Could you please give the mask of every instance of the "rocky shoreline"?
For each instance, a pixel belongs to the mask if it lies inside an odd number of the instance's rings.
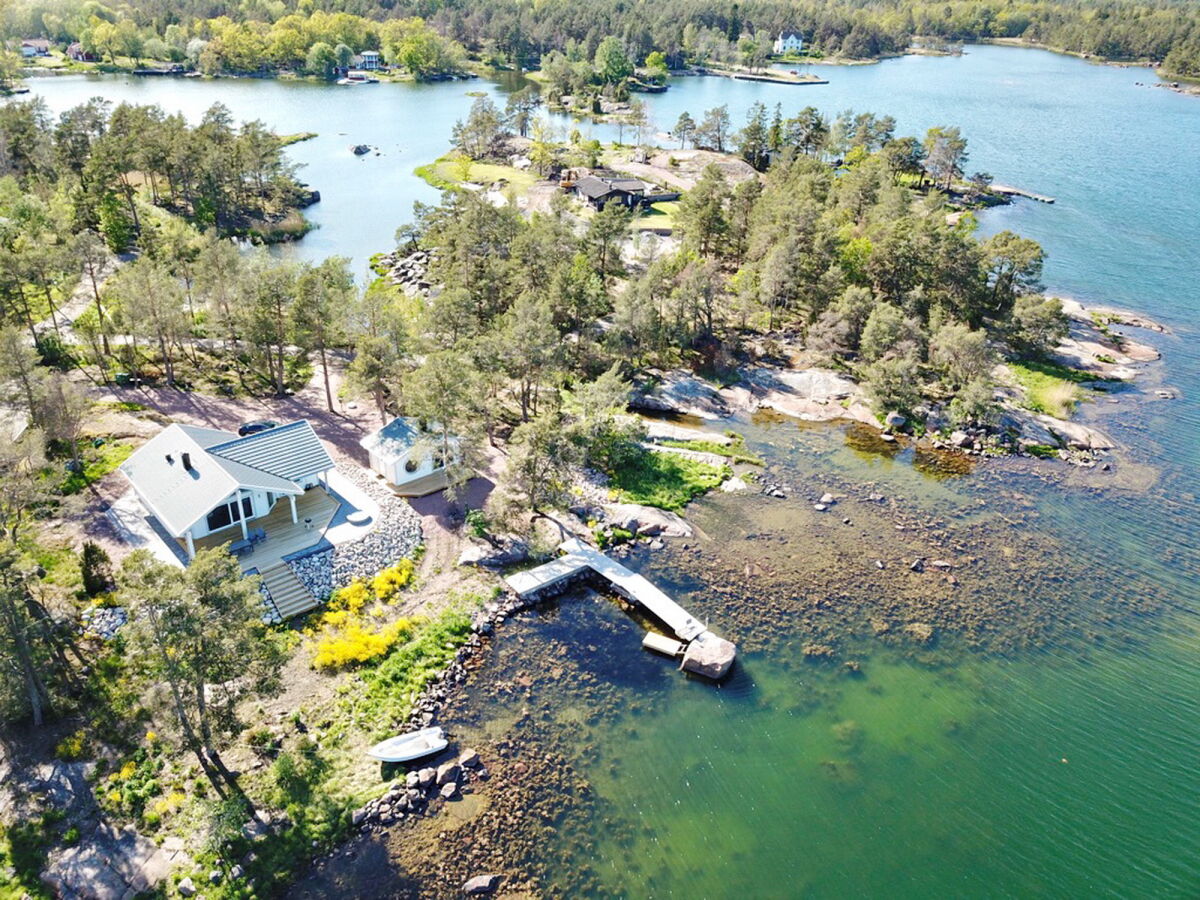
[[[1125,640],[1119,622],[1155,613],[1162,598],[1119,582],[1077,587],[1088,562],[1069,563],[1071,550],[1026,525],[1036,514],[1033,498],[999,487],[1010,482],[999,470],[980,480],[988,496],[958,512],[933,510],[880,485],[821,474],[819,486],[787,462],[767,461],[760,484],[777,492],[765,499],[750,494],[699,502],[689,512],[697,537],[658,541],[654,573],[683,592],[700,616],[715,611],[749,656],[771,651],[802,671],[813,687],[795,702],[798,715],[816,709],[843,678],[869,678],[875,653],[890,653],[931,668],[951,667],[963,652],[1008,656],[1054,645],[1070,653]],[[609,810],[576,768],[599,760],[594,734],[629,713],[622,669],[651,679],[673,675],[639,650],[608,663],[603,647],[635,627],[621,617],[597,615],[610,601],[585,589],[566,599],[533,605],[502,594],[475,614],[473,634],[450,666],[417,702],[409,725],[440,724],[464,744],[422,768],[381,785],[380,797],[359,811],[357,837],[319,862],[295,896],[315,897],[390,877],[403,879],[366,896],[457,897],[476,878],[509,896],[605,895],[602,881],[590,865],[568,873],[555,868],[553,848],[566,841],[577,848],[592,846],[594,823],[603,819],[606,829],[637,828],[619,811]],[[1064,583],[1088,601],[1065,616],[1055,585]],[[642,560],[649,545],[634,543],[624,552]]]
[[[1006,363],[995,369],[1000,417],[994,425],[952,428],[946,404],[927,403],[915,410],[915,422],[894,411],[881,418],[872,411],[862,387],[844,373],[817,367],[795,368],[756,362],[740,366],[725,385],[715,385],[686,370],[651,371],[638,385],[629,405],[642,412],[714,422],[766,410],[805,422],[850,421],[878,429],[884,441],[893,441],[904,434],[933,448],[983,456],[1020,455],[1055,458],[1086,468],[1104,465],[1102,457],[1119,446],[1105,433],[1089,425],[1028,410],[1024,392]],[[1052,362],[1095,377],[1097,384],[1134,381],[1143,366],[1160,359],[1158,350],[1110,330],[1113,324],[1167,334],[1167,328],[1142,316],[1106,308],[1087,308],[1075,301],[1064,301],[1064,311],[1070,319],[1070,332],[1051,356]],[[1156,399],[1174,399],[1174,391],[1157,390]],[[783,346],[799,357],[803,351],[781,339]]]

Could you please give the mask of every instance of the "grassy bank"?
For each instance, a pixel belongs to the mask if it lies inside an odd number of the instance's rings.
[[[634,455],[631,460],[610,474],[610,486],[619,501],[657,507],[665,510],[674,511],[681,509],[694,498],[718,486],[733,473],[727,465],[717,465],[686,458],[675,454],[645,451]]]
[[[518,191],[525,191],[532,187],[538,179],[534,173],[496,164],[478,162],[461,157],[447,155],[440,158],[434,162],[414,169],[414,173],[433,187],[443,190],[457,189],[464,184],[490,185],[500,181],[505,181]]]
[[[284,135],[280,135],[279,139],[282,146],[287,146],[316,138],[319,133],[308,131]]]
[[[61,483],[59,488],[62,494],[71,495],[80,492],[121,465],[132,453],[132,445],[121,442],[107,442],[98,447],[87,445],[80,452],[82,467],[79,471],[69,472]]]
[[[1025,406],[1032,411],[1046,414],[1059,418],[1068,418],[1082,399],[1081,384],[1097,381],[1095,376],[1064,366],[1047,362],[1027,360],[1022,362],[1012,362],[1009,366],[1017,382],[1025,393]]]
[[[743,436],[730,434],[733,439],[731,443],[721,443],[714,441],[699,439],[664,439],[657,441],[662,446],[713,454],[727,458],[733,463],[745,463],[753,465],[764,465],[763,460],[745,450]]]

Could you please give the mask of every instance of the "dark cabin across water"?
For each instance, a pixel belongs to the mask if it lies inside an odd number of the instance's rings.
[[[663,193],[654,186],[637,179],[618,177],[608,177],[588,174],[578,179],[573,186],[576,194],[598,210],[603,208],[610,202],[618,202],[629,208],[651,205],[651,203],[678,199],[680,195],[676,193]]]

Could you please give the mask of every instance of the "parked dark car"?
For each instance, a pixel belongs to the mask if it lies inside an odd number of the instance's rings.
[[[238,436],[248,436],[272,429],[278,426],[277,422],[266,420],[243,423],[238,429]]]

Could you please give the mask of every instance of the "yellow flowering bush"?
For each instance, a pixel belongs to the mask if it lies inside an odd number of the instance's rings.
[[[356,579],[333,593],[326,609],[316,621],[309,633],[315,639],[313,665],[316,669],[336,669],[365,663],[383,656],[398,642],[411,636],[414,626],[412,620],[402,619],[388,625],[376,626],[371,623],[387,616],[386,604],[391,602],[412,582],[415,568],[412,560],[404,559],[395,565],[383,570],[370,580]]]
[[[317,669],[334,669],[365,663],[384,655],[397,643],[408,638],[413,630],[412,620],[402,619],[377,629],[371,629],[355,623],[318,641],[316,645],[313,664]]]
[[[55,748],[55,756],[59,759],[65,761],[74,761],[84,758],[88,748],[87,734],[81,729],[62,739]]]
[[[334,669],[365,663],[384,655],[397,643],[410,637],[415,626],[411,619],[400,619],[378,629],[367,628],[357,623],[353,623],[323,638],[316,643],[313,664],[317,669]]]
[[[356,579],[349,584],[335,592],[330,603],[330,608],[345,610],[351,612],[358,612],[372,597],[372,593],[367,583],[359,579]]]
[[[104,793],[97,792],[107,813],[122,817],[135,818],[145,815],[150,824],[157,824],[157,814],[150,801],[159,796],[162,790],[161,780],[165,762],[156,740],[147,748],[139,748],[123,764],[121,768],[107,775],[104,780]]]
[[[159,817],[174,812],[180,808],[187,799],[187,795],[180,791],[174,791],[158,800],[153,805],[153,810]]]
[[[389,602],[396,594],[410,583],[412,579],[414,568],[413,562],[408,559],[403,559],[396,565],[383,570],[374,577],[371,586],[373,591],[378,599],[383,602]]]

